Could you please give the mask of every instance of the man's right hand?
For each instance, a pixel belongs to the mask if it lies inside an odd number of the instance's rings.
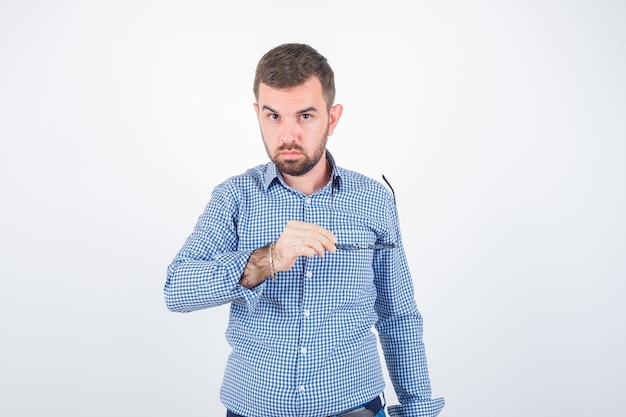
[[[336,238],[332,232],[322,227],[312,223],[296,221],[289,221],[282,233],[272,248],[273,272],[288,271],[295,263],[298,257],[304,256],[311,257],[317,255],[323,258],[325,251],[336,252]],[[270,244],[254,251],[250,257],[240,280],[239,284],[247,288],[253,288],[269,277],[272,270],[269,265],[269,256]]]
[[[311,223],[292,220],[288,223],[273,247],[273,263],[274,271],[287,271],[294,265],[298,257],[304,256],[313,257],[317,255],[323,258],[325,251],[333,253],[336,251],[335,244],[337,240],[332,232],[318,225]]]

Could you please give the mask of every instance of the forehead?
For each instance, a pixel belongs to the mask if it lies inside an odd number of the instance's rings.
[[[259,90],[258,104],[262,107],[267,106],[277,110],[283,109],[286,111],[294,107],[298,108],[305,107],[318,107],[324,105],[324,98],[321,83],[317,77],[313,76],[299,86],[283,89],[278,89],[271,87],[264,83],[260,83]]]

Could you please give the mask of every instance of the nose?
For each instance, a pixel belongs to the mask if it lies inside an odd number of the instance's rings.
[[[279,133],[278,137],[281,143],[295,143],[297,136],[297,124],[294,120],[283,119],[280,124]]]

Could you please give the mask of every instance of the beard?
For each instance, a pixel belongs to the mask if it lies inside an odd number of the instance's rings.
[[[301,176],[307,173],[313,169],[325,154],[327,139],[327,134],[325,134],[318,147],[310,154],[306,153],[301,146],[294,144],[286,144],[282,146],[275,151],[274,155],[270,155],[268,150],[268,155],[277,167],[280,172],[292,176]],[[301,152],[302,158],[298,160],[280,160],[280,152],[294,150]]]

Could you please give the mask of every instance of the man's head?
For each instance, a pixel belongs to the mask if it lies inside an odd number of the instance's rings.
[[[259,85],[262,83],[275,89],[287,89],[302,85],[312,76],[316,76],[320,82],[328,111],[334,103],[335,95],[334,73],[324,56],[308,45],[302,44],[290,43],[281,45],[269,51],[262,57],[257,66],[253,89],[255,97],[258,101],[259,93]]]
[[[330,174],[325,157],[327,137],[332,134],[340,118],[343,107],[339,104],[334,104],[334,86],[333,73],[325,58],[308,45],[292,44],[285,44],[271,50],[261,58],[257,68],[254,89],[256,100],[254,107],[258,118],[262,136],[269,157],[275,163],[288,185],[295,187],[304,192],[313,191],[327,182]]]

